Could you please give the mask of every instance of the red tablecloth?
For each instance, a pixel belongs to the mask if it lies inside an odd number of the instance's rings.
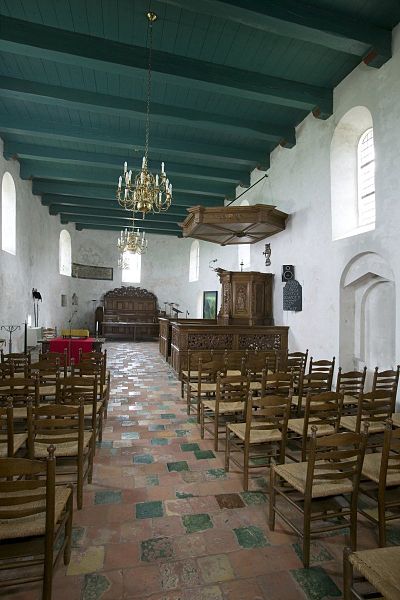
[[[68,360],[68,364],[70,364],[70,359],[73,358],[76,365],[79,361],[79,350],[81,349],[83,353],[90,352],[93,350],[93,342],[96,340],[93,338],[86,338],[74,339],[58,337],[50,340],[50,352],[54,352],[63,353],[66,347],[67,348]]]

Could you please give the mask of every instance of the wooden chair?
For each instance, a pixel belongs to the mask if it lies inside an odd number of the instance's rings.
[[[344,583],[344,600],[353,600],[354,597],[360,600],[367,600],[373,598],[383,600],[398,600],[400,597],[400,547],[396,547],[372,549],[354,552],[349,548],[344,549],[343,563]],[[365,582],[361,584],[363,589],[357,585],[353,578],[353,568],[362,576],[362,579],[367,581],[373,586],[373,590],[365,588]]]
[[[56,460],[54,456],[54,447],[50,447],[45,461],[31,460],[20,458],[0,458],[0,496],[2,500],[0,506],[0,567],[3,573],[10,571],[11,578],[1,577],[0,587],[20,586],[36,581],[43,581],[42,600],[51,600],[53,572],[60,558],[63,554],[65,566],[69,564],[71,551],[73,504],[73,496],[72,485],[55,485]],[[16,571],[21,572],[21,576],[17,577]],[[36,574],[37,566],[41,571]]]
[[[332,390],[332,385],[335,362],[335,357],[331,360],[324,360],[314,361],[312,356],[310,360],[308,373],[303,375],[299,383],[298,390],[298,395],[294,395],[292,400],[294,409],[298,416],[301,416],[302,412],[302,400],[309,394],[318,394]]]
[[[286,397],[293,394],[294,377],[292,373],[282,372],[278,371],[271,373],[269,373],[265,370],[263,374],[261,385],[261,396],[270,395],[278,395]]]
[[[383,390],[392,392],[392,412],[395,412],[397,390],[398,388],[400,370],[400,366],[399,364],[395,370],[391,370],[379,371],[378,367],[375,368],[372,386],[372,392]]]
[[[26,448],[26,444],[28,436],[26,432],[19,433],[15,433],[14,430],[13,411],[12,398],[9,396],[7,407],[0,407],[0,458],[10,457],[14,457],[17,453],[23,449],[25,454]]]
[[[211,399],[201,398],[200,405],[200,421],[201,437],[203,440],[206,429],[213,436],[214,440],[214,448],[217,452],[219,448],[219,436],[220,432],[225,432],[227,422],[235,421],[239,420],[244,421],[246,410],[246,404],[249,392],[249,387],[250,381],[248,376],[225,376],[218,373],[216,385],[215,399]]]
[[[392,429],[392,423],[389,419],[385,425],[383,448],[381,453],[370,453],[366,454],[362,471],[362,477],[368,481],[362,481],[360,488],[360,493],[364,494],[374,501],[377,509],[359,508],[359,512],[373,523],[378,525],[379,531],[379,545],[382,547],[386,545],[386,525],[387,521],[400,518],[400,429]]]
[[[336,383],[336,392],[343,393],[344,395],[344,399],[343,403],[346,414],[352,414],[356,412],[360,396],[364,391],[367,368],[366,365],[362,371],[351,371],[343,373],[341,367],[339,367]]]
[[[250,377],[250,389],[254,392],[261,393],[263,378],[267,375],[271,375],[276,372],[276,368],[278,361],[278,359],[276,355],[272,357],[265,353],[253,352],[255,353],[248,354],[246,362],[246,373],[248,373]]]
[[[72,363],[71,370],[71,377],[96,378],[97,382],[97,405],[96,409],[99,417],[101,416],[101,429],[97,428],[99,432],[99,441],[101,441],[103,419],[107,418],[107,414],[110,391],[110,373],[107,374],[107,371],[105,367],[105,363],[98,363],[94,361],[82,361],[75,366]],[[102,413],[100,416],[100,411],[102,408]]]
[[[200,403],[202,398],[209,398],[214,397],[216,392],[217,378],[218,374],[221,373],[226,374],[226,366],[225,357],[216,355],[211,361],[205,361],[200,357],[198,361],[197,372],[197,380],[194,382],[188,382],[187,387],[187,414],[190,415],[192,406],[194,406],[197,414],[197,422],[200,423]]]
[[[31,361],[31,356],[29,352],[28,354],[22,353],[11,353],[5,354],[1,348],[0,352],[1,358],[1,363],[5,363],[10,362],[13,368],[14,374],[19,373],[23,373],[27,375]]]
[[[317,438],[317,427],[312,425],[312,430],[308,462],[273,465],[270,470],[269,525],[271,531],[275,529],[276,514],[297,533],[303,538],[303,562],[305,567],[309,568],[311,536],[350,526],[351,549],[356,549],[357,537],[357,502],[359,485],[366,444],[366,434],[340,433]],[[292,511],[288,514],[275,504],[277,494],[302,516],[302,527],[300,530],[295,520],[291,521]],[[314,529],[311,524],[323,521],[327,524]],[[279,480],[283,480],[284,486],[278,486]]]
[[[331,435],[338,432],[340,424],[343,407],[343,394],[335,392],[325,392],[313,396],[310,393],[307,397],[304,418],[299,418],[289,419],[288,424],[288,433],[293,432],[294,436],[291,436],[290,441],[296,445],[296,441],[300,442],[301,452],[301,459],[303,462],[306,460],[310,437],[314,426],[316,427],[316,437]]]
[[[356,415],[347,415],[342,417],[340,427],[345,430],[360,433],[363,422],[369,422],[369,436],[367,444],[368,448],[375,448],[383,446],[383,434],[385,430],[385,423],[387,419],[390,419],[392,411],[392,392],[388,390],[380,390],[378,391],[361,394],[359,399],[357,413]]]
[[[305,353],[301,352],[288,352],[286,359],[286,371],[290,373],[291,372],[293,373],[294,381],[294,391],[298,394],[300,383],[305,372],[308,358],[308,354],[309,350],[307,349]]]
[[[0,364],[0,380],[9,378],[14,377],[14,370],[12,362],[8,361],[7,362],[1,363]]]
[[[267,396],[260,398],[253,398],[250,390],[248,397],[246,411],[246,423],[226,423],[225,471],[229,471],[230,461],[243,470],[243,489],[248,490],[249,469],[270,465],[272,459],[281,464],[285,462],[285,452],[287,432],[287,426],[291,401],[291,397],[275,396]],[[239,452],[243,455],[243,460],[239,461],[230,451]],[[257,459],[256,465],[251,463],[252,459]],[[264,459],[264,463],[260,464],[260,459]]]
[[[56,352],[39,353],[39,362],[47,361],[56,366],[58,360],[58,365],[66,370],[68,365],[68,351],[66,347],[64,352],[60,353]]]
[[[28,379],[22,378],[11,378],[0,381],[0,406],[6,406],[8,402],[8,398],[11,397],[13,404],[13,412],[14,424],[15,426],[15,421],[22,421],[21,426],[23,430],[26,430],[27,408],[28,400],[31,400],[34,406],[39,406],[40,395],[39,394],[39,382],[37,377]]]
[[[92,480],[95,438],[92,431],[84,429],[84,405],[82,400],[78,406],[72,406],[50,405],[34,408],[28,405],[28,445],[29,459],[44,459],[47,454],[47,448],[50,444],[55,446],[54,454],[57,458],[57,473],[63,482],[68,478],[69,482],[77,483],[77,507],[81,510],[83,503],[83,484],[86,479],[90,484]]]
[[[212,349],[209,352],[188,350],[187,355],[187,369],[182,369],[179,376],[181,383],[181,397],[184,398],[185,393],[185,389],[189,382],[196,382],[198,378],[198,365],[200,357],[204,363],[208,362],[213,360],[214,353]]]
[[[39,383],[39,391],[40,401],[46,401],[47,398],[55,398],[57,382],[60,377],[61,371],[65,377],[66,375],[66,366],[61,368],[58,357],[55,362],[48,360],[31,363],[29,371],[29,376],[37,376]]]
[[[102,441],[102,434],[105,404],[104,399],[98,399],[98,379],[96,373],[94,376],[88,377],[72,375],[58,380],[56,394],[56,403],[61,405],[74,406],[79,405],[82,399],[84,406],[84,411],[85,427],[93,432],[94,438],[96,440]]]

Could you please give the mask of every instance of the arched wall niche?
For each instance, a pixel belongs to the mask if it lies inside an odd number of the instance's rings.
[[[364,106],[356,106],[345,113],[336,126],[332,139],[330,153],[331,177],[331,203],[332,225],[332,240],[348,237],[374,228],[374,226],[358,227],[358,220],[357,155],[358,142],[362,134],[368,129],[374,127],[371,112]]]
[[[370,374],[377,365],[380,369],[394,368],[396,364],[396,344],[395,340],[396,318],[396,290],[395,281],[392,269],[384,257],[374,252],[366,252],[356,256],[348,263],[343,272],[340,285],[340,363],[344,370],[361,369],[366,365]]]

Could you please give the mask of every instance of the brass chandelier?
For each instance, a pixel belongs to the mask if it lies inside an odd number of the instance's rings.
[[[158,16],[153,12],[149,11],[147,14],[149,33],[149,51],[147,93],[146,125],[145,148],[141,170],[135,176],[131,170],[128,170],[128,163],[124,162],[123,173],[119,178],[116,197],[121,207],[127,210],[135,212],[142,212],[144,218],[145,214],[150,212],[157,213],[168,210],[171,204],[172,198],[172,185],[167,177],[163,161],[161,164],[161,173],[154,175],[149,171],[148,156],[149,149],[150,115],[151,77],[152,41],[153,24]]]
[[[119,266],[124,269],[128,267],[126,259],[126,254],[144,254],[147,249],[147,240],[145,237],[145,232],[140,233],[139,229],[135,230],[134,219],[132,219],[132,229],[126,228],[120,232],[120,236],[118,239],[118,248],[120,252]]]

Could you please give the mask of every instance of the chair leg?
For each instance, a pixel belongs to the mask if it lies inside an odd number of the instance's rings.
[[[184,382],[182,378],[181,383],[181,397],[183,400],[184,396]]]
[[[197,424],[200,424],[200,410],[201,400],[199,396],[197,396],[196,401],[196,408],[197,420]]]
[[[190,399],[190,386],[188,382],[186,393],[187,413],[189,416],[190,414],[190,410],[191,404]]]
[[[272,532],[275,528],[275,510],[276,494],[275,490],[276,480],[276,475],[273,464],[270,468],[270,478],[269,501],[269,527]]]
[[[243,481],[243,485],[244,491],[248,491],[249,475],[249,468],[250,450],[249,445],[245,444],[244,449],[244,462]]]
[[[204,439],[204,406],[202,400],[200,403],[200,429],[201,439]]]
[[[351,502],[350,515],[350,540],[351,548],[354,552],[357,548],[357,528],[358,522],[357,520],[358,496],[352,497],[355,495],[352,494]]]
[[[68,565],[70,561],[71,554],[72,534],[73,510],[73,492],[71,489],[71,494],[68,500],[67,505],[67,510],[69,514],[67,521],[65,525],[65,534],[66,544],[64,550],[63,561],[64,559],[64,565]]]
[[[310,554],[311,532],[311,525],[310,521],[311,515],[311,504],[309,500],[305,500],[303,520],[303,563],[305,568],[309,568],[310,564]]]
[[[353,596],[351,590],[353,579],[353,569],[350,563],[349,558],[351,551],[349,548],[345,548],[343,556],[343,570],[344,588],[343,593],[344,591],[344,597],[343,595],[344,600],[352,600]]]
[[[219,422],[218,417],[215,413],[214,418],[214,448],[218,453],[219,447],[219,431],[218,426]]]
[[[378,500],[378,516],[379,538],[379,546],[381,547],[385,547],[386,545],[386,532],[385,511],[384,502],[379,499]]]
[[[53,569],[54,566],[53,561],[53,539],[46,539],[45,544],[44,568],[43,575],[43,581],[42,600],[52,600],[52,591]]]
[[[228,424],[226,424],[226,436],[225,455],[225,472],[229,472],[230,451],[230,433],[228,428]]]
[[[83,466],[81,462],[80,461],[78,465],[77,482],[77,506],[78,510],[82,509],[83,503]]]

